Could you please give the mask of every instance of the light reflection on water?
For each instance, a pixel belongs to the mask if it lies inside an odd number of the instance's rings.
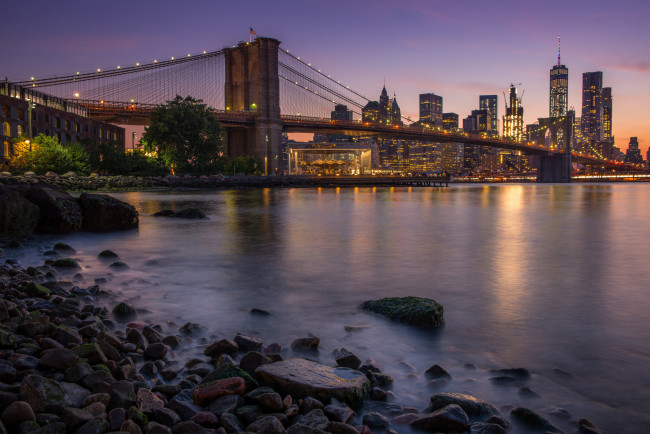
[[[392,188],[237,190],[210,192],[136,192],[113,195],[135,205],[142,217],[138,231],[106,234],[75,234],[60,238],[77,248],[88,284],[109,270],[94,258],[101,249],[112,248],[132,267],[116,274],[106,288],[119,289],[118,299],[135,297],[150,312],[143,317],[155,321],[198,322],[208,327],[212,335],[231,338],[240,330],[289,347],[291,340],[313,333],[321,337],[320,360],[332,363],[331,350],[344,346],[363,358],[372,357],[396,380],[395,391],[401,402],[423,408],[431,392],[423,378],[409,379],[405,361],[420,374],[435,362],[452,372],[454,379],[444,390],[471,393],[496,404],[519,404],[539,411],[551,405],[567,408],[576,419],[586,417],[609,432],[650,432],[646,404],[650,398],[650,345],[647,339],[650,329],[648,283],[650,192],[645,184],[593,185],[494,185],[454,186],[447,189]],[[438,333],[420,331],[359,312],[356,306],[369,298],[414,295],[434,298],[445,306],[446,328]],[[518,396],[516,388],[497,388],[488,381],[490,368],[526,367],[534,374],[529,386],[542,396],[535,401]],[[151,217],[152,213],[165,208],[179,209],[195,205],[210,215],[208,222]],[[343,331],[348,323],[370,326],[354,334]],[[268,317],[252,316],[247,312],[254,307],[272,312]],[[42,260],[29,254],[23,262]],[[462,367],[466,363],[475,364],[476,371]],[[558,376],[555,368],[571,374]]]

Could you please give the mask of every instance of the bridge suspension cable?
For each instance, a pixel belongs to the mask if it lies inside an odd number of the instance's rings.
[[[26,80],[15,83],[25,87],[38,88],[50,94],[73,101],[85,100],[127,102],[150,104],[160,104],[172,99],[177,95],[188,96],[202,100],[208,105],[217,109],[224,109],[225,62],[222,49],[173,59],[101,70]]]

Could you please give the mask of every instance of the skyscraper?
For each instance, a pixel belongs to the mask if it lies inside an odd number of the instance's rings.
[[[446,131],[456,131],[458,128],[459,123],[459,119],[458,114],[449,112],[451,113],[443,113],[442,117],[443,119],[443,129]]]
[[[566,116],[568,105],[568,68],[560,62],[560,39],[558,35],[558,55],[557,64],[550,71],[550,75],[549,118]]]
[[[498,105],[497,95],[479,95],[479,109],[488,111],[491,117],[491,124],[488,130],[488,134],[495,137],[498,136],[498,114],[497,103]]]
[[[389,118],[390,100],[386,90],[385,84],[380,94],[379,105],[379,119],[381,123],[386,123]]]
[[[506,105],[506,113],[503,119],[503,136],[517,141],[521,141],[523,137],[523,113],[524,109],[521,105],[521,100],[517,95],[517,89],[514,84],[511,84],[509,96],[510,106]]]
[[[443,109],[443,100],[442,96],[439,96],[432,93],[419,94],[419,119],[420,123],[432,126],[442,127],[443,125],[442,113]]]
[[[588,141],[593,143],[602,140],[603,136],[603,118],[602,95],[602,71],[590,72],[583,73],[582,104],[581,129],[583,140]]]
[[[625,160],[626,163],[639,164],[643,164],[643,158],[640,151],[638,143],[637,137],[631,137],[630,140],[628,149],[626,153]]]
[[[401,114],[401,110],[396,100],[396,96],[394,95],[393,99],[389,102],[388,115],[387,123],[389,123],[392,125],[402,125]]]
[[[603,137],[605,140],[609,140],[613,138],[612,135],[612,96],[611,87],[606,87],[602,89],[601,96],[603,111]]]

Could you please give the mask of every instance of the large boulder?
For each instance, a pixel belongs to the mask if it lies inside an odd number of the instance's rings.
[[[27,193],[27,199],[38,207],[40,211],[37,227],[38,231],[49,233],[65,233],[77,231],[82,227],[82,218],[81,209],[76,200],[66,192],[54,186],[43,183],[33,184]]]
[[[391,297],[378,300],[370,300],[361,304],[361,309],[373,312],[384,316],[392,320],[403,322],[423,328],[429,328],[434,329],[444,325],[443,312],[443,306],[431,299],[418,297],[408,296],[410,297]]]
[[[348,368],[338,367],[331,367],[307,360],[298,358],[294,358],[283,361],[262,365],[256,369],[255,376],[261,384],[272,388],[283,395],[289,394],[296,398],[305,398],[309,396],[329,403],[332,397],[351,405],[356,405],[368,394],[370,386],[367,377],[362,373]]]
[[[32,232],[36,227],[39,216],[39,211],[38,207],[26,199],[16,191],[11,188],[0,186],[0,236],[23,236]]]
[[[86,193],[82,193],[78,200],[83,216],[83,228],[91,231],[114,230],[129,229],[138,227],[139,222],[138,213],[132,205],[105,194]]]

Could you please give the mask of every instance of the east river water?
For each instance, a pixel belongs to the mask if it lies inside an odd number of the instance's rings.
[[[66,236],[39,238],[29,243],[19,259],[27,266],[44,261],[43,251],[59,240],[73,245],[82,266],[83,285],[92,285],[95,278],[113,274],[112,281],[101,286],[117,294],[107,305],[124,299],[145,310],[138,318],[165,324],[168,333],[189,320],[206,326],[208,336],[233,338],[237,331],[261,337],[266,344],[277,342],[287,349],[293,339],[314,334],[321,338],[319,353],[309,357],[333,364],[332,350],[345,346],[363,359],[372,358],[394,379],[395,403],[423,408],[435,391],[466,392],[500,406],[510,404],[532,408],[566,431],[574,431],[570,421],[586,417],[607,433],[650,433],[650,184],[528,185],[453,185],[446,189],[422,188],[278,189],[117,193],[112,195],[134,205],[140,213],[139,230],[102,234],[79,233]],[[445,307],[446,326],[439,332],[423,331],[359,311],[358,305],[367,299],[410,295],[434,298]],[[526,384],[539,398],[520,396],[519,386],[495,385],[491,369],[520,367],[530,370],[533,376]],[[210,218],[202,221],[151,217],[152,213],[168,207],[177,210],[191,206],[203,209]],[[449,371],[454,378],[446,387],[434,389],[421,374],[435,362]],[[102,249],[112,249],[131,267],[125,271],[113,271],[95,257]],[[569,422],[549,414],[553,407],[568,410]],[[252,307],[269,311],[269,317],[250,314]],[[344,325],[365,326],[354,332],[346,332]]]

